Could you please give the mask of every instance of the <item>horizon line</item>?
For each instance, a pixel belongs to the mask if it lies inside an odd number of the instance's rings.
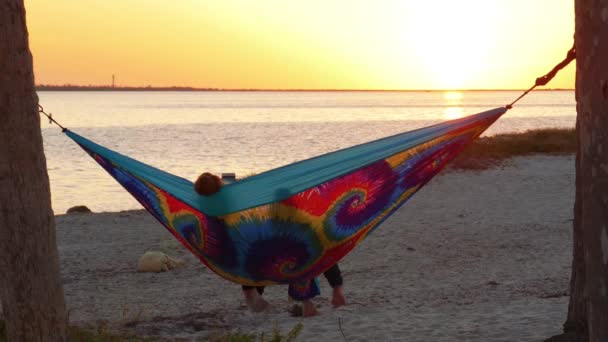
[[[232,91],[249,92],[263,91],[272,92],[364,92],[456,92],[461,91],[465,92],[482,91],[525,91],[529,89],[515,88],[477,89],[473,88],[469,89],[347,89],[331,88],[325,89],[315,88],[311,89],[305,88],[226,88],[201,87],[181,86],[122,86],[100,85],[74,85],[68,84],[62,85],[36,84],[34,88],[38,91],[50,91],[54,90],[61,91],[201,91],[224,91],[228,92]],[[534,91],[572,91],[576,88],[535,88]]]

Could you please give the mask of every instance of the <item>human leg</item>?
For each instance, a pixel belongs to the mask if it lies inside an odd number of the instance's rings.
[[[316,277],[314,279],[293,284],[289,284],[289,288],[288,293],[290,297],[297,301],[302,302],[302,316],[307,317],[318,315],[319,313],[311,299],[320,294],[320,291]]]
[[[242,289],[243,291],[247,291],[251,290],[256,289],[259,295],[263,295],[265,288],[264,286],[252,286],[242,285]]]
[[[256,286],[258,287],[242,285],[242,289],[245,299],[247,306],[254,312],[259,312],[263,311],[271,305],[262,297],[264,290],[264,286]]]
[[[333,290],[332,295],[332,304],[335,308],[346,304],[345,297],[343,293],[343,279],[341,275],[341,271],[337,263],[329,269],[324,273],[324,275]]]

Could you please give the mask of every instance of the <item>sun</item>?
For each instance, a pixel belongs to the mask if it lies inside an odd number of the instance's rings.
[[[482,73],[487,66],[491,53],[497,45],[496,40],[497,33],[492,30],[491,18],[499,13],[498,2],[473,0],[453,1],[444,1],[436,0],[418,2],[410,9],[420,13],[413,22],[408,24],[408,35],[413,44],[409,48],[417,59],[417,63],[424,69],[426,76],[437,89],[464,89],[470,87],[474,78]]]

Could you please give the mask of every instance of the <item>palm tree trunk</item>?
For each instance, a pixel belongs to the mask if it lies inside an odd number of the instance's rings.
[[[37,96],[35,92],[31,53],[29,47],[23,0],[0,0],[0,250],[2,254],[0,261],[0,296],[8,341],[64,341],[66,337],[66,313],[60,274],[53,213],[51,208],[49,183],[43,150],[39,115],[37,111]]]
[[[576,79],[579,146],[580,163],[577,171],[580,175],[582,240],[584,252],[585,276],[585,294],[587,301],[587,324],[590,341],[608,341],[608,62],[608,0],[575,0],[576,23],[577,75]]]
[[[585,293],[585,281],[586,277],[585,270],[585,266],[582,221],[582,180],[581,173],[578,171],[580,167],[580,136],[577,134],[578,149],[576,159],[576,172],[575,187],[576,185],[574,212],[573,231],[573,256],[570,287],[570,296],[567,319],[563,326],[564,335],[569,337],[562,341],[579,341],[583,342],[588,340],[587,321],[587,311]],[[577,118],[577,133],[579,130],[579,124]],[[554,341],[560,341],[555,338]]]

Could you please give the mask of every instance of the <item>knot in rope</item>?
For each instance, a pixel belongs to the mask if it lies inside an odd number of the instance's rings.
[[[568,52],[566,58],[561,62],[556,65],[550,72],[545,75],[538,78],[536,80],[535,86],[543,86],[553,79],[556,74],[573,60],[576,58],[576,51],[574,45]]]
[[[47,113],[45,112],[43,107],[39,104],[38,105],[38,112],[46,116],[49,120],[49,124],[51,124],[53,123],[60,127],[62,130],[62,132],[66,132],[68,130],[60,124],[52,117],[52,113]]]
[[[569,64],[569,63],[576,58],[576,54],[575,43],[572,48],[568,52],[566,58],[555,66],[554,66],[552,70],[545,75],[537,78],[534,85],[526,91],[516,99],[504,107],[508,110],[512,109],[513,105],[525,96],[537,86],[543,86],[553,79],[558,72]]]

